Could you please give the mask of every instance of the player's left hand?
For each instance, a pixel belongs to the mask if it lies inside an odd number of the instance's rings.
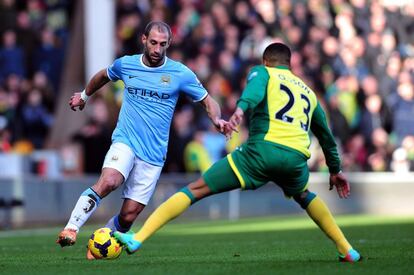
[[[335,185],[337,192],[340,198],[348,198],[350,194],[350,185],[344,174],[341,172],[337,173],[339,174],[330,174],[330,186],[329,190],[332,190]]]

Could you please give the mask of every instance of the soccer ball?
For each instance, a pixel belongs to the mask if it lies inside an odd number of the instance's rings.
[[[113,236],[113,231],[109,228],[100,228],[95,231],[91,236],[88,242],[88,247],[91,252],[96,258],[101,259],[113,259],[118,258],[122,251],[122,246],[118,242]]]

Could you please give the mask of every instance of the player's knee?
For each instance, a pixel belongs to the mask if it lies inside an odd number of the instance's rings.
[[[119,218],[119,222],[123,227],[131,225],[134,222],[138,215],[141,211],[128,211],[126,212],[120,213]]]
[[[187,186],[183,188],[179,191],[185,194],[191,201],[191,205],[192,204],[199,200],[194,196],[189,187],[190,186]]]
[[[316,194],[311,192],[307,190],[304,191],[294,196],[293,197],[296,202],[302,207],[300,208],[306,209],[310,203],[316,196]]]
[[[202,199],[212,194],[212,193],[209,187],[205,182],[203,178],[201,177],[196,181],[191,183],[186,187],[191,194],[198,200]]]
[[[137,217],[142,211],[145,207],[146,206],[140,203],[130,203],[133,201],[129,201],[126,203],[124,203],[118,216],[116,216],[114,222],[117,229],[118,230],[122,232],[127,232],[130,228],[136,219]]]
[[[114,190],[122,184],[122,182],[117,176],[110,175],[103,177],[100,181],[100,185],[103,192],[107,192],[108,193]]]

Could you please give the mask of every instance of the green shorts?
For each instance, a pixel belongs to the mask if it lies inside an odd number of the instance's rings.
[[[246,143],[216,163],[206,171],[203,177],[206,183],[214,193],[218,193],[238,188],[247,189],[256,189],[271,181],[280,186],[284,192],[286,196],[291,197],[305,190],[309,179],[309,172],[307,164],[307,159],[302,153],[284,146],[264,141],[262,142]]]

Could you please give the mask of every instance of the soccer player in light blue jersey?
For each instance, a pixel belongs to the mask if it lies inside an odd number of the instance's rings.
[[[83,110],[88,99],[100,88],[110,81],[122,80],[125,85],[124,96],[117,124],[112,136],[112,144],[105,158],[101,175],[97,182],[82,193],[74,208],[67,225],[59,235],[57,241],[62,247],[73,245],[79,230],[99,205],[101,199],[124,183],[122,196],[124,200],[119,214],[110,219],[106,226],[118,231],[127,232],[138,215],[144,208],[152,196],[166,158],[170,124],[179,95],[182,92],[203,106],[212,122],[219,132],[228,134],[228,123],[221,119],[221,112],[218,104],[208,93],[191,70],[181,63],[170,59],[166,56],[166,51],[171,42],[172,36],[170,28],[165,22],[150,22],[146,27],[141,39],[144,46],[143,54],[122,57],[115,60],[113,64],[95,74],[81,93],[74,93],[69,102],[70,107],[74,110]],[[87,259],[93,259],[93,255],[88,250]]]

